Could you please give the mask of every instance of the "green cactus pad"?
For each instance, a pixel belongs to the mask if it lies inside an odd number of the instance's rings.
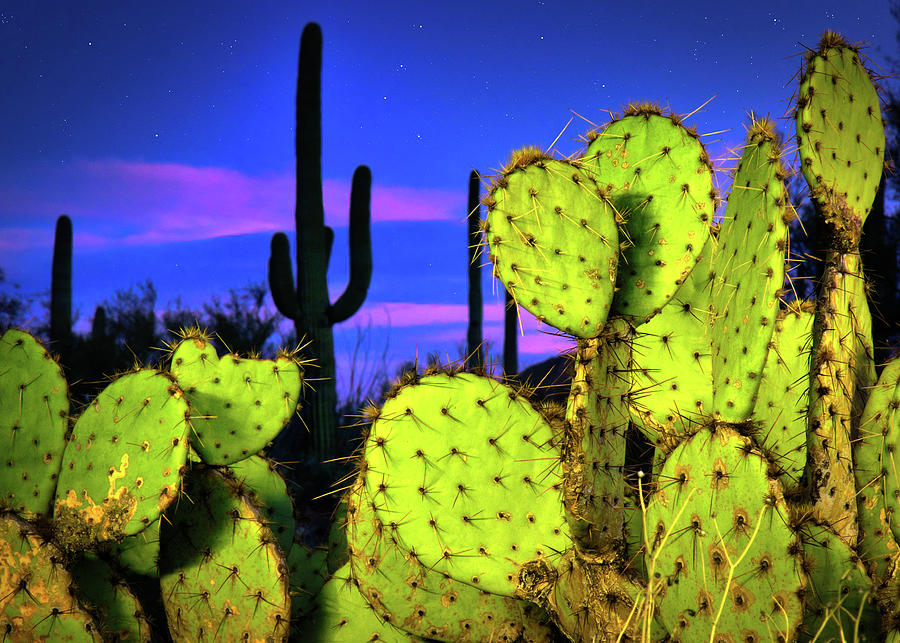
[[[825,526],[806,522],[800,528],[810,583],[806,596],[806,615],[799,641],[852,641],[860,643],[869,642],[874,643],[882,640],[880,616],[874,601],[874,587],[856,553],[851,549],[831,530]]]
[[[802,620],[803,603],[797,593],[805,584],[797,557],[798,541],[788,525],[787,510],[779,481],[768,478],[769,462],[751,446],[751,440],[722,425],[713,431],[703,429],[673,450],[658,475],[659,485],[647,510],[648,549],[645,562],[651,579],[661,576],[648,590],[659,606],[660,617],[669,631],[682,640],[708,641],[714,625],[716,633],[725,640],[791,640]]]
[[[175,641],[197,641],[209,638],[228,641],[259,640],[287,641],[290,607],[287,564],[274,536],[249,498],[239,493],[239,487],[217,471],[195,468],[185,478],[184,497],[166,513],[161,532],[160,563],[160,583],[170,630]]]
[[[329,575],[326,565],[327,550],[320,548],[310,548],[296,541],[289,553],[287,561],[289,566],[290,580],[291,608],[292,629],[297,628],[315,608],[315,598],[328,579]]]
[[[657,313],[676,292],[688,273],[694,266],[708,237],[716,202],[713,192],[713,167],[695,131],[685,128],[678,116],[663,113],[658,106],[650,104],[628,105],[623,117],[608,124],[593,138],[582,161],[585,170],[593,173],[602,193],[609,198],[624,221],[623,252],[619,262],[613,308],[616,314],[626,316],[634,323],[644,322]]]
[[[158,519],[136,534],[126,537],[120,541],[109,543],[109,552],[119,566],[132,573],[153,577],[158,575],[159,540],[160,520]]]
[[[429,569],[419,561],[406,555],[396,543],[390,528],[381,522],[360,480],[348,496],[348,533],[351,569],[360,591],[381,619],[418,636],[444,641],[487,641],[492,640],[534,642],[550,640],[550,631],[540,620],[545,614],[535,606],[523,601],[484,592],[479,587],[456,581],[444,574]]]
[[[0,463],[0,506],[10,509],[27,518],[49,516],[65,447],[69,407],[67,383],[58,364],[33,336],[20,330],[10,329],[0,337],[0,442],[4,455]]]
[[[853,450],[855,483],[859,493],[857,500],[860,527],[859,540],[860,557],[870,571],[871,576],[881,582],[888,580],[900,549],[897,544],[898,528],[893,519],[900,485],[900,478],[895,462],[900,438],[900,359],[896,356],[886,364],[875,386],[870,389],[869,397],[859,424],[859,436]]]
[[[376,504],[378,518],[385,524],[398,526],[395,537],[408,556],[414,554],[424,566],[497,594],[513,595],[520,563],[539,557],[553,558],[572,543],[563,516],[559,483],[560,455],[554,444],[551,426],[523,394],[492,379],[465,373],[454,374],[438,373],[402,387],[384,405],[366,441],[364,470],[367,492]]]
[[[346,563],[328,581],[316,597],[317,607],[316,612],[301,625],[299,641],[327,641],[331,643],[356,643],[378,641],[384,643],[409,643],[423,640],[382,621],[361,594],[351,573],[350,564]]]
[[[820,41],[818,50],[807,55],[797,98],[796,125],[798,148],[804,176],[829,228],[848,247],[855,245],[878,188],[884,163],[885,135],[878,95],[869,73],[862,64],[859,52],[845,42],[839,34],[827,31]]]
[[[784,183],[786,172],[781,162],[781,149],[771,119],[753,120],[748,131],[747,142],[737,169],[712,258],[711,311],[712,364],[714,413],[725,422],[740,422],[750,417],[753,410],[769,343],[774,330],[785,272],[785,256],[788,242],[787,224],[792,216]]]
[[[257,502],[261,513],[278,540],[285,554],[290,551],[293,543],[295,527],[292,500],[287,490],[286,482],[279,472],[277,463],[260,456],[252,456],[232,464],[229,468],[241,485],[245,494]]]
[[[150,626],[140,603],[123,578],[101,559],[93,556],[79,556],[68,568],[73,577],[77,587],[76,594],[81,602],[97,615],[97,620],[104,640],[149,642],[151,638]]]
[[[345,564],[349,560],[349,556],[347,538],[347,502],[346,497],[342,497],[331,517],[331,527],[329,531],[327,545],[328,551],[327,562],[327,566],[329,573],[333,573]]]
[[[65,548],[80,552],[96,541],[115,540],[137,533],[153,522],[176,496],[188,449],[189,409],[181,390],[165,375],[151,369],[144,369],[123,376],[108,385],[84,410],[78,419],[63,455],[63,464],[57,489],[54,517],[56,537]]]
[[[231,464],[257,453],[275,438],[296,410],[301,389],[302,377],[298,364],[289,356],[281,356],[274,360],[249,359],[231,355],[219,358],[213,345],[200,335],[189,335],[174,348],[171,358],[171,372],[184,391],[194,413],[191,441],[194,448],[206,464]]]
[[[620,318],[611,319],[599,339],[579,340],[572,383],[567,403],[565,440],[563,464],[566,517],[571,533],[581,547],[587,550],[607,550],[624,537],[624,493],[625,435],[629,422],[629,396],[632,386],[631,352],[632,330],[628,322]]]
[[[633,385],[630,398],[633,420],[649,439],[659,446],[676,444],[683,436],[691,434],[712,407],[712,393],[711,348],[708,328],[710,320],[709,303],[710,241],[705,246],[700,259],[674,297],[664,306],[659,314],[635,329],[632,353]]]
[[[590,177],[568,161],[554,160],[538,150],[527,148],[516,152],[502,173],[494,182],[486,202],[487,210],[486,236],[495,276],[501,281],[517,303],[541,320],[568,334],[584,338],[596,336],[605,324],[613,294],[618,253],[618,236],[614,208],[600,193]]]
[[[806,460],[806,439],[810,361],[812,342],[813,311],[811,302],[801,302],[793,305],[778,313],[758,393],[753,419],[761,421],[760,445],[768,451],[770,457],[783,472],[780,476],[784,488],[795,488],[799,483]]]
[[[63,566],[63,556],[54,546],[42,540],[27,523],[10,514],[0,514],[0,631],[3,635],[3,640],[12,643],[55,642],[60,641],[97,642],[101,640],[100,632],[89,613],[76,601],[72,578]]]

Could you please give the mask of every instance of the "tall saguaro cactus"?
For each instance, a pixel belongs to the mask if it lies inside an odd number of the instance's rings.
[[[56,222],[51,282],[50,317],[50,339],[55,349],[64,351],[71,336],[72,312],[72,254],[73,232],[71,219],[66,215],[60,215]]]
[[[485,353],[483,343],[482,327],[483,317],[483,303],[481,279],[481,270],[479,262],[478,251],[481,244],[480,221],[480,180],[477,170],[472,170],[469,177],[467,213],[468,286],[469,321],[467,331],[467,342],[466,355],[472,364],[479,366],[484,364]]]
[[[297,237],[296,255],[297,273],[296,287],[292,274],[288,238],[283,232],[273,235],[269,265],[269,283],[276,306],[281,313],[294,321],[298,337],[310,340],[309,353],[319,367],[313,392],[307,394],[303,412],[304,419],[313,435],[315,455],[326,460],[333,455],[336,423],[336,406],[335,365],[332,326],[347,319],[357,312],[365,299],[371,277],[370,202],[371,174],[368,167],[360,166],[354,171],[350,200],[349,242],[350,246],[350,278],[346,289],[332,305],[328,299],[327,274],[334,234],[332,229],[324,224],[321,167],[321,85],[322,33],[318,24],[309,22],[304,29],[300,44],[295,133],[296,167],[296,199],[295,214]]]
[[[468,293],[469,319],[467,331],[467,357],[471,363],[480,365],[485,363],[482,328],[483,318],[483,302],[478,248],[483,243],[480,216],[481,207],[480,198],[480,177],[476,171],[472,169],[469,179],[467,215],[468,275],[469,289]],[[518,351],[517,347],[518,321],[518,311],[514,301],[507,291],[504,300],[503,372],[509,376],[518,373]]]

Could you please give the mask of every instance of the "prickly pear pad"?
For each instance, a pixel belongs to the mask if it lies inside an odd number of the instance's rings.
[[[12,329],[0,336],[0,443],[4,455],[0,463],[0,506],[12,509],[24,517],[49,516],[65,446],[69,407],[67,384],[59,366],[33,336],[23,331]]]
[[[624,219],[623,251],[619,263],[613,307],[616,314],[626,316],[634,323],[641,323],[656,314],[675,293],[695,263],[708,237],[715,207],[712,182],[713,168],[696,132],[686,129],[677,116],[665,114],[655,105],[640,104],[627,107],[624,117],[613,121],[604,127],[589,145],[582,163],[586,171],[593,172],[597,183]]]
[[[229,466],[231,471],[242,486],[245,494],[258,503],[260,511],[269,527],[278,539],[284,553],[289,552],[293,542],[295,527],[293,504],[284,479],[278,471],[276,462],[260,456],[252,456]]]
[[[418,636],[445,641],[523,640],[528,642],[549,641],[551,635],[548,627],[538,620],[546,615],[534,605],[527,602],[482,591],[479,587],[453,580],[444,574],[429,569],[416,559],[408,557],[394,541],[392,530],[379,520],[360,480],[348,494],[348,536],[351,570],[360,591],[380,618]]]
[[[807,594],[803,641],[854,641],[875,641],[879,637],[873,633],[880,632],[880,617],[875,602],[870,600],[874,595],[874,587],[856,553],[826,526],[806,522],[800,528],[810,583]],[[865,636],[870,633],[874,636],[870,639]]]
[[[151,639],[150,625],[143,612],[143,608],[123,577],[118,574],[103,560],[95,556],[80,556],[67,567],[75,580],[76,587],[76,597],[96,615],[104,640],[125,641],[141,641],[149,643]]]
[[[63,465],[57,489],[54,519],[57,536],[67,549],[82,550],[95,541],[117,540],[140,531],[155,520],[176,496],[188,449],[189,409],[181,391],[167,376],[152,369],[143,369],[123,376],[108,385],[84,410],[77,421],[63,456]]]
[[[672,299],[663,307],[660,313],[635,329],[632,356],[633,384],[631,398],[633,420],[649,439],[658,445],[669,444],[691,433],[712,406],[711,345],[708,332],[709,320],[709,296],[708,277],[710,269],[709,257],[712,243],[711,239],[706,245],[701,258]]]
[[[327,551],[322,548],[311,548],[295,541],[286,560],[289,564],[291,605],[292,631],[300,625],[313,610],[315,606],[315,597],[327,581],[330,575],[326,567],[326,561]]]
[[[290,610],[287,564],[273,535],[247,497],[240,494],[228,479],[215,470],[195,468],[186,477],[183,498],[167,512],[161,529],[160,582],[170,630],[175,642],[214,639],[226,641],[263,640],[287,641]]]
[[[649,579],[662,575],[647,592],[654,596],[667,629],[683,640],[707,641],[714,626],[718,637],[740,640],[791,640],[803,617],[803,604],[796,592],[804,585],[797,556],[797,539],[789,527],[787,510],[779,481],[767,477],[769,463],[752,447],[750,441],[732,429],[719,426],[714,432],[704,428],[671,452],[657,477],[659,484],[647,510],[646,531],[649,542],[645,558]]]
[[[714,413],[725,422],[740,422],[748,418],[752,412],[780,300],[780,293],[784,279],[790,206],[784,182],[787,173],[781,162],[781,149],[771,119],[752,120],[748,133],[748,138],[735,175],[712,261],[711,308],[712,368]]]
[[[101,641],[100,633],[92,618],[74,597],[72,578],[63,565],[63,556],[54,546],[43,541],[27,523],[10,514],[0,514],[0,629],[3,633],[3,640],[12,643],[31,643],[35,641]]]
[[[351,573],[350,564],[346,564],[333,574],[316,597],[317,608],[313,615],[301,624],[299,641],[327,641],[331,643],[354,643],[378,641],[385,643],[410,643],[423,640],[394,627],[380,619],[358,590],[357,584]]]
[[[185,392],[195,414],[191,443],[206,464],[230,464],[259,452],[278,434],[296,410],[301,388],[301,373],[297,363],[285,355],[273,360],[246,359],[230,354],[219,359],[214,346],[201,337],[187,337],[176,346],[171,357],[171,372]]]
[[[599,192],[593,180],[571,163],[553,159],[536,150],[527,148],[514,153],[506,169],[494,182],[487,200],[487,242],[496,277],[501,281],[517,303],[541,320],[568,334],[584,338],[596,336],[605,324],[613,294],[618,253],[618,234],[614,209]]]
[[[900,490],[900,483],[896,461],[900,436],[900,359],[896,357],[887,362],[875,386],[870,389],[869,397],[859,424],[859,436],[853,451],[855,482],[859,492],[857,503],[860,524],[859,547],[862,560],[871,571],[873,577],[880,581],[886,581],[893,567],[898,551],[897,539],[900,531],[896,522],[896,499]]]
[[[118,542],[109,543],[109,552],[119,566],[131,573],[153,577],[158,575],[159,539],[160,519],[158,519],[136,534],[129,536]]]
[[[759,388],[753,418],[763,423],[759,436],[760,446],[769,451],[771,458],[783,472],[779,477],[784,488],[794,488],[799,484],[806,461],[806,435],[809,398],[808,394],[812,340],[813,313],[810,302],[794,303],[778,313]]]
[[[560,488],[560,457],[550,425],[521,393],[492,379],[465,373],[443,374],[424,376],[417,383],[406,385],[384,405],[366,441],[364,466],[366,491],[376,505],[377,516],[384,524],[397,526],[395,537],[407,555],[415,555],[424,566],[497,594],[513,595],[520,563],[539,557],[553,559],[571,544],[563,512]]]
[[[858,240],[864,222],[875,197],[881,177],[884,160],[885,134],[877,91],[868,72],[861,62],[859,52],[834,32],[826,32],[820,42],[818,51],[808,53],[797,100],[796,121],[797,139],[803,174],[832,229],[842,232],[838,236]]]

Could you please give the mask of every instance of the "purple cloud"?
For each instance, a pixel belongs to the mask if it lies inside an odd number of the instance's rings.
[[[252,175],[226,168],[192,166],[172,163],[113,160],[78,161],[64,168],[53,168],[39,174],[33,184],[0,184],[0,249],[21,249],[51,245],[54,219],[61,213],[69,214],[75,223],[76,243],[81,247],[101,248],[107,244],[146,245],[293,229],[294,177],[292,173]],[[464,195],[451,190],[379,185],[376,178],[372,193],[372,222],[453,220],[461,218],[464,207]],[[327,221],[330,226],[347,226],[348,220],[350,181],[326,179],[322,187]]]

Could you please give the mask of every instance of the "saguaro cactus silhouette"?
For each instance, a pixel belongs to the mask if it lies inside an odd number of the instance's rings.
[[[63,352],[67,349],[71,335],[72,313],[72,246],[73,232],[71,219],[66,215],[60,215],[56,222],[54,246],[52,264],[49,336],[55,350]]]
[[[467,358],[472,364],[481,365],[485,363],[485,350],[483,344],[483,303],[479,246],[483,243],[480,216],[481,209],[480,176],[476,170],[472,170],[469,179],[467,214],[468,278],[469,289],[468,294],[469,318],[467,333]],[[503,372],[511,376],[518,372],[518,351],[517,347],[518,313],[516,306],[509,293],[505,293],[504,335],[503,350]]]
[[[288,238],[283,232],[273,235],[269,265],[269,283],[276,306],[281,313],[294,321],[298,337],[312,341],[307,351],[318,366],[313,391],[307,393],[302,415],[313,436],[315,455],[323,460],[331,457],[335,442],[336,410],[335,365],[332,326],[347,319],[357,312],[366,297],[372,270],[371,243],[369,230],[371,174],[368,167],[360,166],[354,171],[350,200],[350,278],[346,289],[334,303],[330,304],[327,286],[327,272],[334,235],[333,230],[324,224],[321,167],[321,84],[322,34],[318,23],[308,23],[301,37],[296,105],[295,149],[296,153],[296,199],[295,214],[297,238],[296,251],[297,276],[296,287],[292,275]],[[291,436],[289,446],[295,447],[296,436]]]
[[[481,280],[481,271],[479,262],[478,251],[481,244],[480,223],[480,180],[477,170],[472,170],[469,177],[467,213],[468,293],[469,319],[467,333],[466,357],[474,365],[479,366],[484,364],[485,353],[483,343],[482,325],[483,321],[483,302]]]

